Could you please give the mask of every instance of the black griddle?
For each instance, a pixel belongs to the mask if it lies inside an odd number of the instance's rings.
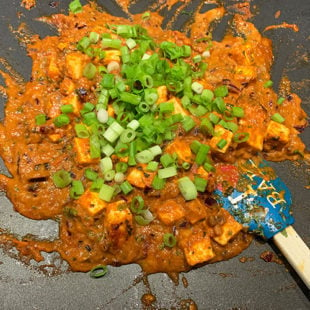
[[[55,272],[54,264],[61,270],[67,270],[67,265],[55,254],[47,254],[43,263],[31,262],[30,267],[16,259],[16,252],[0,250],[0,309],[128,309],[142,309],[141,296],[151,291],[157,299],[153,306],[157,309],[182,309],[182,300],[193,299],[200,309],[310,309],[309,291],[288,264],[265,263],[259,256],[264,250],[278,251],[271,242],[266,242],[256,239],[249,248],[239,256],[228,261],[205,266],[180,275],[180,282],[177,287],[166,274],[149,275],[147,283],[143,281],[140,266],[130,265],[116,268],[110,267],[106,277],[94,280],[84,273],[62,272]],[[254,0],[250,2],[255,14],[252,20],[261,32],[268,25],[284,22],[295,23],[299,26],[299,33],[288,29],[270,30],[264,34],[273,40],[275,60],[272,72],[272,78],[275,84],[273,89],[277,89],[281,75],[287,75],[292,81],[293,90],[302,97],[304,109],[310,114],[309,62],[310,0]],[[29,80],[31,71],[31,60],[27,57],[25,48],[12,33],[9,28],[15,29],[24,21],[30,30],[42,37],[57,34],[54,29],[36,20],[37,17],[61,12],[67,13],[69,0],[37,0],[37,6],[29,11],[20,6],[21,0],[0,0],[0,57],[4,57],[24,79]],[[310,181],[309,168],[305,164],[295,165],[289,162],[271,164],[291,190],[293,198],[293,210],[296,221],[294,227],[310,247],[310,191],[304,188]],[[58,233],[57,224],[52,221],[35,221],[24,218],[12,210],[12,206],[4,194],[0,192],[0,227],[22,236],[28,233],[46,238],[56,238]],[[173,24],[173,29],[181,29],[189,17],[189,13],[203,1],[193,0]],[[112,14],[125,17],[127,15],[111,0],[98,0],[98,4]],[[130,12],[134,13],[143,12],[157,1],[137,1],[130,6]],[[221,23],[215,27],[214,39],[221,40],[232,15],[228,14]],[[166,8],[160,12],[165,17],[164,26],[182,3],[176,3],[169,12]],[[310,130],[308,127],[301,136],[309,148],[310,140]],[[0,119],[3,119],[5,98],[0,97]],[[205,11],[216,6],[205,3],[201,10]],[[243,256],[251,259],[243,264],[238,260]],[[226,7],[238,1],[228,0],[223,2]],[[0,172],[6,172],[3,163],[0,159]],[[278,10],[282,12],[277,20],[274,15]],[[182,278],[186,278],[188,286],[184,285]]]

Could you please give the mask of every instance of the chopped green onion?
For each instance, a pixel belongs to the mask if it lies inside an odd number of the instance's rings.
[[[141,226],[145,226],[149,224],[152,220],[144,218],[143,215],[136,215],[134,218],[137,224],[139,224]],[[147,211],[149,210],[144,210]]]
[[[240,117],[240,118],[244,117],[244,109],[240,107],[234,106],[233,108],[232,106],[231,112],[232,116],[236,117]]]
[[[99,167],[100,165],[100,171],[101,169],[102,173],[104,173],[113,169],[113,163],[111,158],[109,157],[105,157],[101,159],[100,162]]]
[[[228,89],[226,85],[222,85],[218,87],[214,90],[214,93],[217,98],[218,97],[224,97],[228,95]]]
[[[125,176],[124,173],[120,172],[117,172],[114,177],[114,181],[117,183],[121,183],[125,180]]]
[[[82,181],[78,180],[73,180],[72,182],[72,186],[69,193],[70,197],[74,199],[78,199],[84,192],[84,189]]]
[[[84,114],[83,115],[83,121],[87,126],[91,126],[90,125],[97,122],[97,117],[95,112],[88,112]]]
[[[114,187],[104,184],[103,183],[99,192],[99,198],[107,202],[110,202],[113,197],[113,196],[115,189]]]
[[[197,191],[201,192],[205,192],[208,181],[206,179],[196,176],[194,178],[194,183],[196,187]]]
[[[200,94],[202,93],[204,88],[203,89],[203,85],[198,82],[193,82],[191,86],[191,88],[195,93]]]
[[[83,124],[76,124],[75,126],[75,130],[77,137],[82,138],[87,138],[89,137],[89,133],[86,126]]]
[[[144,207],[144,199],[139,195],[135,196],[134,196],[132,200],[130,206],[130,210],[133,212],[131,213],[137,214],[141,213]]]
[[[89,112],[93,111],[95,107],[92,103],[88,102],[86,102],[83,107],[83,108],[80,112],[82,115]]]
[[[263,86],[265,88],[269,88],[273,86],[273,81],[271,80],[269,80],[265,82]]]
[[[110,89],[114,87],[115,79],[115,78],[114,74],[108,73],[107,73],[103,75],[101,80],[100,82],[100,86],[101,84],[102,88],[106,89]]]
[[[153,180],[152,183],[152,185],[153,189],[158,190],[160,190],[164,188],[166,182],[165,179],[162,179],[157,176],[159,175],[156,175]]]
[[[83,76],[90,80],[94,78],[96,74],[97,70],[95,65],[91,63],[89,63],[84,67],[83,72]]]
[[[222,139],[217,143],[217,147],[220,149],[223,149],[227,144],[227,140],[223,139]]]
[[[136,161],[135,158],[137,150],[135,149],[137,149],[136,145],[137,145],[136,141],[132,141],[129,145],[129,150],[128,165],[130,166],[134,166],[136,165]]]
[[[65,104],[67,105],[62,105],[60,108],[61,112],[65,114],[72,113],[74,110],[74,108],[72,104]]]
[[[44,114],[39,114],[35,116],[35,121],[36,125],[42,125],[46,123],[46,115]]]
[[[124,182],[120,184],[120,187],[123,193],[126,195],[132,191],[133,189],[133,188],[129,182],[128,181],[124,181]]]
[[[123,143],[128,143],[134,140],[136,136],[136,132],[134,130],[130,129],[125,129],[122,133],[120,137],[120,141]]]
[[[141,17],[142,17],[143,20],[146,20],[150,18],[151,14],[148,10],[147,12],[143,13]]]
[[[279,97],[277,101],[277,104],[280,105],[285,101],[285,98],[283,97]]]
[[[68,125],[70,122],[70,117],[65,114],[61,114],[55,118],[53,122],[54,123],[56,127],[62,127]]]
[[[208,104],[208,103],[212,103],[210,102],[212,101],[214,97],[214,93],[210,90],[208,89],[204,89],[201,94],[201,98],[204,102]]]
[[[177,175],[177,170],[175,166],[170,166],[172,167],[169,167],[161,169],[158,170],[158,176],[160,179],[164,179],[172,177]]]
[[[138,105],[141,101],[141,97],[132,93],[122,92],[124,93],[121,93],[119,98],[120,100],[125,102],[128,103],[135,105]]]
[[[247,132],[243,132],[241,133],[236,133],[233,138],[234,142],[241,143],[246,142],[249,138],[250,134]]]
[[[111,143],[115,142],[125,129],[120,125],[116,122],[113,122],[107,129],[104,133],[103,135],[105,139]]]
[[[104,124],[107,123],[109,116],[107,110],[103,108],[99,108],[97,111],[97,118],[99,122]]]
[[[82,6],[79,0],[74,0],[70,2],[69,6],[69,10],[73,13],[75,14],[78,13],[82,12]]]
[[[90,32],[89,37],[89,38],[92,44],[93,43],[97,43],[99,41],[100,37],[100,35],[98,33],[94,32]]]
[[[102,38],[101,45],[102,43],[102,47],[107,48],[111,48],[120,49],[122,43],[121,40],[117,39],[106,38]]]
[[[136,154],[135,158],[138,163],[147,163],[153,160],[154,156],[152,152],[149,150],[146,150],[142,151]]]
[[[87,37],[83,37],[78,43],[77,45],[77,49],[81,51],[85,51],[89,46],[91,43],[90,39]]]
[[[87,168],[84,172],[85,177],[89,180],[93,181],[97,179],[98,177],[98,173],[91,169],[92,168]]]
[[[114,179],[115,175],[115,170],[109,170],[105,172],[104,173],[104,180],[107,181],[112,181]]]
[[[202,165],[205,161],[207,155],[210,149],[209,145],[203,144],[201,144],[198,151],[196,156],[195,161],[198,165]]]
[[[167,153],[165,154],[160,157],[160,161],[161,163],[164,167],[168,167],[170,165],[175,163],[175,162],[174,158],[169,154]]]
[[[123,162],[118,162],[115,166],[116,173],[117,172],[125,173],[127,171],[128,167],[127,163]]]
[[[184,116],[184,118],[182,122],[182,126],[185,131],[188,132],[194,128],[196,124],[194,120],[189,116],[185,115],[187,116]]]
[[[137,111],[141,113],[146,113],[150,110],[150,106],[145,102],[140,102],[140,103],[137,108]]]
[[[209,115],[209,119],[213,124],[217,124],[220,120],[219,116],[213,113],[210,113]]]
[[[197,154],[200,148],[201,144],[198,140],[194,140],[190,145],[190,147],[191,151],[195,154]]]
[[[144,98],[145,102],[149,105],[152,105],[157,102],[158,98],[158,93],[156,89],[152,89],[148,88],[149,89],[145,89],[144,94]]]
[[[223,99],[221,98],[223,97],[218,97],[214,99],[214,103],[216,108],[219,113],[224,113],[226,109],[226,105]]]
[[[208,172],[216,171],[215,170],[215,169],[213,165],[207,162],[205,162],[203,166],[204,170]]]
[[[137,44],[135,40],[131,38],[130,38],[126,40],[126,45],[127,45],[129,49],[133,49]]]
[[[156,145],[150,148],[149,149],[149,150],[153,155],[155,157],[158,155],[162,154],[162,150],[160,146],[158,145]]]
[[[93,158],[99,158],[101,154],[100,144],[99,137],[96,135],[92,135],[90,138],[90,157]]]
[[[154,83],[153,84],[153,79],[151,75],[146,75],[148,74],[144,75],[143,75],[141,79],[142,85],[147,88],[152,88]]]
[[[94,192],[99,192],[104,182],[104,180],[100,178],[98,178],[94,180],[90,188],[91,191]]]
[[[173,234],[169,233],[165,233],[163,237],[163,245],[167,247],[170,247],[171,248],[175,246],[177,242],[175,236]]]
[[[60,170],[56,172],[55,172],[52,177],[53,181],[55,186],[59,188],[63,188],[67,186],[72,182],[72,177],[71,179],[70,173],[65,170]]]
[[[157,170],[158,168],[159,163],[155,161],[150,161],[152,162],[149,162],[146,168],[147,171],[149,171],[153,172]]]
[[[222,119],[219,123],[219,125],[220,125],[226,129],[231,130],[229,131],[236,132],[238,129],[238,125],[236,123],[232,122],[226,122],[223,120]]]
[[[204,115],[208,112],[207,108],[201,105],[199,105],[195,108],[191,107],[189,107],[190,112],[195,116],[199,117]]]
[[[201,132],[205,134],[205,135],[209,135],[208,134],[213,136],[214,132],[214,129],[212,124],[209,119],[205,118],[201,121],[200,128]]]
[[[283,123],[285,120],[285,118],[281,115],[278,113],[276,113],[272,115],[271,118],[272,120],[279,123]]]
[[[103,265],[99,265],[91,269],[90,273],[90,277],[95,278],[99,278],[105,276],[107,274],[108,270],[107,266]]]
[[[103,154],[109,157],[110,156],[114,153],[114,148],[109,144],[105,144],[107,145],[102,146],[101,151]]]
[[[182,178],[177,181],[178,185],[178,187],[181,193],[185,200],[192,200],[197,198],[197,190],[193,182],[187,176]]]
[[[139,128],[140,125],[138,121],[134,119],[127,124],[127,128],[134,130],[134,131],[138,128]]]
[[[191,168],[191,164],[187,162],[183,162],[182,164],[182,168],[185,170],[189,170]]]
[[[202,58],[202,56],[201,55],[197,55],[193,57],[193,62],[196,63],[197,63],[201,62]]]

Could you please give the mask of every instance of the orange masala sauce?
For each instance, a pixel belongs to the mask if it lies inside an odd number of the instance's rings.
[[[206,35],[210,23],[224,15],[224,9],[220,8],[198,15],[192,26],[192,37],[187,37],[181,32],[161,29],[162,17],[153,12],[149,19],[136,14],[131,21],[99,12],[93,4],[84,6],[82,12],[68,16],[60,14],[44,19],[57,27],[60,35],[41,39],[35,36],[28,46],[28,52],[33,61],[31,80],[23,85],[8,74],[3,74],[6,80],[8,99],[5,109],[5,119],[0,125],[0,153],[12,177],[0,175],[0,189],[4,190],[17,212],[31,219],[53,219],[59,221],[60,230],[58,239],[45,241],[27,238],[19,240],[9,234],[0,235],[0,243],[8,242],[17,247],[22,255],[41,261],[41,251],[57,251],[75,271],[88,271],[98,265],[118,265],[138,263],[146,273],[165,272],[173,274],[188,270],[194,266],[228,259],[240,253],[250,244],[252,237],[212,197],[212,193],[218,183],[224,180],[226,185],[235,187],[238,177],[237,160],[252,158],[261,153],[268,160],[278,161],[287,159],[296,160],[304,151],[305,147],[298,135],[298,129],[306,127],[306,113],[301,109],[299,96],[291,93],[282,94],[281,104],[277,103],[279,96],[266,84],[270,79],[270,69],[273,57],[271,41],[263,37],[254,26],[239,15],[234,16],[233,26],[238,36],[227,34],[221,42],[211,41]],[[235,123],[240,133],[247,133],[247,138],[242,143],[235,138],[236,133],[218,124],[212,125],[216,133],[200,130],[200,124],[205,119],[209,119],[210,111],[206,111],[203,115],[196,116],[181,103],[182,94],[169,90],[165,84],[154,86],[158,93],[157,105],[172,101],[175,113],[192,118],[196,125],[187,132],[179,122],[175,126],[172,139],[159,143],[164,154],[173,154],[179,168],[185,162],[189,164],[188,169],[178,168],[177,175],[167,179],[164,187],[160,190],[154,189],[152,184],[156,171],[147,171],[147,164],[141,163],[129,167],[123,176],[133,189],[127,194],[120,192],[107,201],[99,197],[98,191],[91,189],[92,181],[85,177],[85,171],[90,168],[103,179],[98,157],[90,156],[90,139],[76,137],[75,125],[82,122],[82,110],[86,103],[98,104],[98,88],[105,72],[98,72],[100,66],[108,67],[112,61],[115,68],[109,73],[121,79],[120,67],[124,66],[118,49],[106,47],[103,57],[88,55],[77,48],[77,43],[92,32],[99,34],[109,34],[124,46],[127,39],[119,36],[107,25],[141,25],[158,45],[164,41],[172,42],[179,46],[191,46],[191,56],[182,58],[184,62],[197,69],[198,65],[193,63],[193,57],[200,54],[202,63],[208,63],[203,75],[192,79],[207,89],[213,91],[220,85],[229,91],[222,99],[227,110],[224,114],[217,111],[211,112],[220,119]],[[207,181],[207,187],[193,199],[186,200],[178,188],[178,179],[186,176],[191,180],[198,176]],[[70,185],[62,188],[56,186],[52,176],[59,170],[68,171],[72,180],[82,181],[84,192],[76,197],[70,196]],[[208,156],[213,168],[209,171],[195,162],[195,155],[190,147],[194,139],[210,147]],[[146,225],[136,222],[137,213],[130,208],[133,198],[141,196],[152,219]],[[69,125],[55,126],[55,120],[61,113],[62,105],[72,105],[73,111],[67,114],[70,120]],[[84,69],[90,62],[97,70],[93,78],[86,78]],[[233,107],[240,107],[244,113],[243,117],[233,117],[227,112]],[[110,97],[108,113],[117,120],[114,99]],[[113,154],[110,157],[114,166],[119,162],[128,162],[128,156],[120,157]],[[270,120],[276,112],[285,119],[281,123]],[[43,115],[47,118],[42,125],[35,122],[38,115]],[[156,47],[146,52],[150,55],[160,49]],[[105,182],[112,187],[116,184],[115,180]],[[172,68],[176,60],[167,60]],[[170,235],[168,246],[163,240]],[[226,141],[226,145],[218,144],[221,139]],[[126,91],[131,91],[127,84]]]

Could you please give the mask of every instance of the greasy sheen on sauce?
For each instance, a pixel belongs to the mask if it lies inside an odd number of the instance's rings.
[[[192,25],[190,38],[177,31],[160,29],[162,18],[153,12],[148,19],[136,14],[131,21],[99,12],[94,5],[86,5],[80,14],[55,15],[45,20],[58,28],[59,36],[42,38],[34,37],[27,51],[33,62],[31,81],[22,85],[7,74],[3,74],[6,79],[8,99],[5,109],[5,118],[0,127],[0,153],[12,177],[0,175],[0,189],[4,190],[18,212],[26,217],[38,220],[53,219],[60,223],[59,239],[45,241],[28,238],[18,239],[8,233],[0,235],[0,243],[11,243],[26,257],[42,260],[41,251],[52,252],[56,250],[74,271],[88,271],[98,265],[118,265],[138,263],[146,273],[165,272],[172,274],[188,270],[194,266],[228,259],[239,254],[250,244],[252,237],[212,198],[212,192],[219,183],[228,190],[238,184],[238,161],[261,156],[271,161],[296,160],[306,149],[299,137],[299,129],[306,127],[306,113],[301,109],[299,96],[289,92],[281,94],[284,99],[278,104],[279,96],[266,84],[270,79],[270,69],[273,59],[271,41],[260,34],[254,26],[239,15],[235,15],[233,24],[236,35],[228,33],[220,43],[205,37],[210,23],[224,14],[222,7],[198,15]],[[190,46],[192,56],[183,60],[194,66],[192,59],[194,55],[204,55],[201,61],[208,64],[203,76],[196,79],[204,88],[213,91],[220,86],[226,86],[228,93],[223,99],[227,107],[241,107],[245,116],[233,120],[238,126],[238,131],[248,133],[248,139],[240,144],[231,138],[227,146],[218,146],[218,137],[202,131],[199,126],[203,119],[208,117],[210,113],[197,117],[181,105],[181,95],[165,89],[162,102],[172,101],[182,114],[189,115],[196,123],[195,127],[187,132],[177,123],[174,139],[161,143],[162,153],[177,154],[177,163],[180,167],[184,161],[190,163],[190,169],[178,168],[178,175],[168,178],[163,190],[154,190],[151,185],[155,173],[146,171],[143,163],[130,167],[125,174],[134,189],[129,194],[119,193],[108,203],[98,198],[98,192],[90,190],[91,182],[84,176],[86,168],[91,168],[102,177],[98,158],[83,160],[84,155],[89,157],[87,144],[78,148],[74,127],[81,119],[81,110],[87,101],[96,105],[98,99],[96,91],[101,80],[99,72],[92,80],[83,76],[83,69],[89,62],[96,66],[108,66],[112,60],[122,65],[121,57],[110,59],[89,56],[77,49],[77,42],[94,31],[99,34],[112,33],[110,25],[141,25],[157,43],[167,41]],[[208,181],[207,189],[192,200],[185,200],[178,187],[177,180],[185,176],[192,180],[198,175]],[[55,186],[52,176],[59,170],[69,171],[72,179],[82,181],[85,191],[80,197],[70,198],[70,185],[63,188]],[[214,169],[208,172],[195,163],[195,156],[189,147],[194,140],[211,146],[210,157]],[[140,225],[135,220],[135,215],[129,207],[132,199],[140,195],[154,219],[148,225]],[[75,111],[69,114],[70,122],[67,126],[56,127],[53,121],[60,113],[60,107],[65,104],[74,104]],[[166,234],[173,234],[176,244],[168,247],[162,242]],[[41,113],[47,117],[46,123],[37,126],[35,119]],[[276,112],[285,119],[281,123],[270,120]],[[113,99],[109,98],[110,116],[116,117],[117,112],[112,109]],[[127,160],[111,156],[114,165],[118,162]],[[234,133],[225,128],[224,133],[231,137]],[[113,38],[120,39],[125,46],[125,39],[112,34]],[[115,181],[105,182],[113,187]],[[226,117],[218,113],[220,119]]]

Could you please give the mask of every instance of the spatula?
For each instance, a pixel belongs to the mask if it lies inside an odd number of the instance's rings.
[[[238,222],[248,228],[248,230],[261,236],[267,239],[272,239],[294,269],[310,290],[310,250],[291,225],[295,222],[290,209],[292,202],[290,191],[280,178],[270,176],[270,169],[267,169],[264,161],[257,165],[253,160],[249,160],[238,167],[241,173],[237,188],[230,190],[228,194],[224,192],[223,186],[219,185],[215,192],[217,200],[226,210],[230,212]]]

